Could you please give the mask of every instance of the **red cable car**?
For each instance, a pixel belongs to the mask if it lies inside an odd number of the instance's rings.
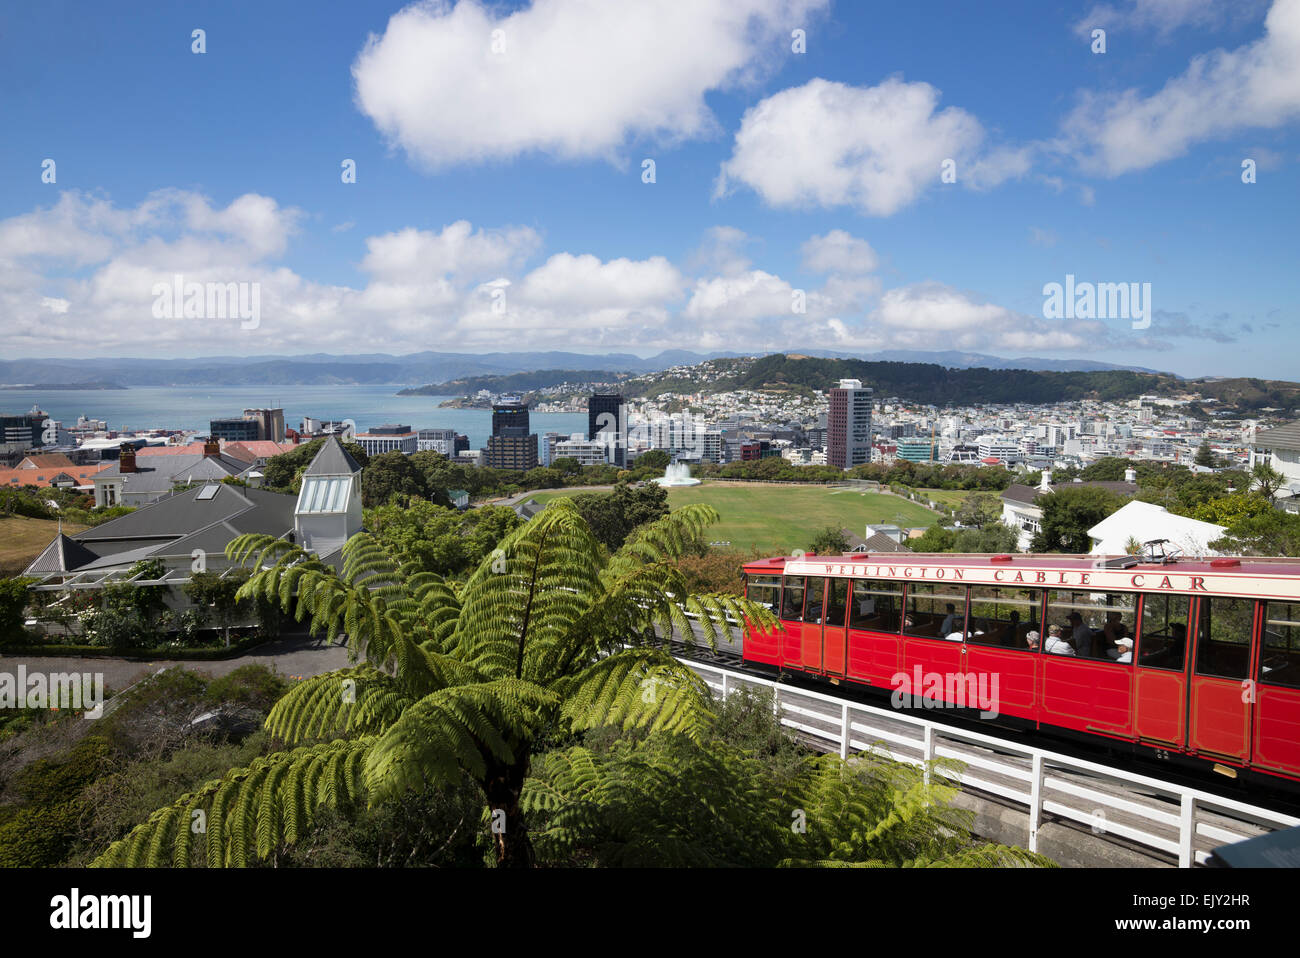
[[[1020,720],[1015,725],[1132,745],[1164,759],[1176,755],[1212,764],[1215,770],[1234,777],[1241,768],[1300,783],[1300,559],[1155,559],[1049,555],[857,554],[765,559],[745,565],[747,597],[774,610],[781,624],[765,631],[747,627],[742,656],[747,663],[890,691],[908,690],[922,705],[979,706],[981,717]]]

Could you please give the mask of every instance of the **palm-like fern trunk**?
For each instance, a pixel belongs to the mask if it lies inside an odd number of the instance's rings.
[[[535,865],[535,855],[521,807],[521,797],[530,762],[526,758],[511,764],[489,763],[481,785],[488,802],[491,819],[491,830],[496,850],[498,866],[527,868]]]

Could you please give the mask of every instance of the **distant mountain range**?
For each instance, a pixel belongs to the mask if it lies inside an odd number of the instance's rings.
[[[127,358],[0,360],[0,384],[45,383],[125,386],[219,385],[392,385],[408,387],[478,376],[499,376],[539,370],[598,370],[634,374],[657,372],[675,366],[693,365],[711,358],[732,358],[757,354],[728,351],[698,353],[686,350],[668,350],[647,358],[625,353],[587,354],[559,351],[468,354],[425,351],[401,356],[383,354],[272,356],[246,357],[225,356],[196,359],[161,359]],[[1157,370],[1082,360],[1026,358],[1009,359],[977,353],[894,350],[869,355],[810,349],[789,349],[786,354],[825,358],[931,363],[951,368],[1023,369],[1037,371],[1087,371],[1122,370],[1153,373]]]

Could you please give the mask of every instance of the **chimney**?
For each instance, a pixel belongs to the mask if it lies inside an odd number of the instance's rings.
[[[119,464],[119,474],[125,474],[137,472],[136,459],[136,451],[134,447],[125,445],[120,447]]]
[[[203,455],[206,457],[213,457],[220,455],[220,444],[218,439],[210,439],[205,442]]]
[[[1125,470],[1124,477],[1124,481],[1130,483],[1135,483],[1137,478],[1136,470],[1131,467]]]

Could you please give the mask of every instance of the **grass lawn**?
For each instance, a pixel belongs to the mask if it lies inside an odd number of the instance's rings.
[[[960,507],[964,500],[975,493],[969,490],[918,489],[916,491],[925,495],[932,501],[949,506],[955,509]],[[998,493],[992,493],[995,497]]]
[[[0,519],[0,575],[15,576],[47,547],[58,531],[58,520],[37,519],[19,516],[13,516]],[[87,527],[72,523],[64,523],[64,533],[70,535],[82,531]]]
[[[895,523],[908,527],[929,526],[940,518],[930,510],[896,496],[808,486],[745,485],[706,482],[699,486],[671,488],[669,492],[670,507],[674,508],[693,503],[707,503],[719,511],[721,518],[708,532],[709,541],[729,541],[732,547],[748,551],[755,548],[764,555],[786,554],[794,548],[808,548],[815,533],[827,525],[846,528],[861,537],[867,524]],[[561,490],[552,490],[532,497],[544,503],[566,493]]]

